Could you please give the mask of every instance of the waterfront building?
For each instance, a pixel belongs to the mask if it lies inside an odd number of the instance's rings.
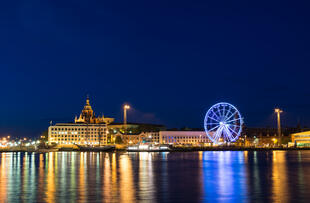
[[[150,132],[144,133],[144,137],[149,138],[152,142],[156,143],[160,143],[160,132],[164,132],[165,131],[160,131],[158,132]]]
[[[150,139],[152,143],[159,143],[159,133],[157,132],[146,132],[148,133],[143,132],[139,134],[124,134],[117,132],[119,133],[113,134],[110,135],[112,136],[114,141],[119,137],[121,138],[122,143],[127,144],[137,144],[141,142],[146,138]]]
[[[123,143],[136,144],[140,142],[142,142],[143,138],[145,137],[143,133],[139,134],[129,134],[131,135],[127,134],[128,135],[124,134],[121,136],[122,138]]]
[[[139,140],[141,141],[144,138],[148,138],[151,142],[161,144],[171,144],[176,145],[191,144],[191,145],[207,143],[211,143],[211,142],[205,132],[206,131],[161,131],[157,132],[144,132],[140,134],[139,135],[139,139],[133,139],[132,139],[131,143],[135,143]],[[131,138],[127,138],[130,139],[131,141]]]
[[[183,145],[197,145],[214,146],[217,144],[212,144],[212,141],[208,137],[204,131],[161,131],[157,132],[143,132],[139,134],[129,134],[125,135],[125,134],[118,133],[114,136],[121,136],[123,143],[128,144],[136,144],[143,141],[146,138],[155,144],[160,144]],[[252,147],[262,147],[267,148],[272,147],[276,147],[279,141],[277,135],[273,136],[261,136],[257,137],[247,136],[241,136],[236,142],[230,143],[235,146]],[[287,145],[291,141],[289,136],[284,136],[281,140],[281,144]],[[310,132],[309,134],[309,143],[310,141]]]
[[[48,141],[49,145],[53,144],[64,145],[76,145],[74,144],[83,145],[103,145],[108,144],[111,140],[108,133],[108,125],[115,120],[112,118],[108,118],[101,116],[96,117],[90,104],[89,98],[87,97],[85,105],[80,115],[74,119],[74,123],[56,123],[55,125],[51,125],[48,129]]]
[[[208,137],[205,132],[206,131],[160,131],[159,134],[159,143],[164,144],[176,144],[174,145],[183,144],[194,144],[211,143],[210,139]]]
[[[155,144],[168,144],[179,145],[188,144],[192,145],[208,143],[209,145],[211,142],[204,131],[160,131],[158,132],[143,132],[139,134],[124,134],[118,133],[114,135],[114,138],[118,136],[122,138],[122,142],[126,144],[136,144],[143,141],[144,139],[148,139],[151,142]]]
[[[129,135],[117,134],[121,136],[124,143],[135,144],[139,143],[145,138],[149,139],[152,143],[178,145],[202,145],[213,146],[217,144],[212,144],[212,141],[208,137],[204,131],[160,131],[158,132],[145,132],[138,134],[133,135]],[[273,136],[262,136],[256,137],[248,136],[250,137],[244,136],[240,137],[236,142],[230,143],[235,146],[258,147],[275,147],[279,141],[277,135]],[[286,136],[281,138],[282,144],[286,144],[290,141],[290,137]],[[310,142],[310,132],[309,134],[309,144]]]
[[[136,144],[140,142],[145,138],[152,136],[152,141],[155,142],[159,143],[159,136],[158,132],[162,130],[165,130],[167,128],[163,125],[154,124],[138,123],[127,123],[126,125],[122,123],[112,123],[108,126],[109,134],[114,138],[112,139],[116,139],[116,137],[121,137],[123,143],[128,144]]]
[[[125,128],[126,130],[126,134],[133,134],[131,135],[139,134],[143,132],[158,132],[164,130],[166,130],[166,127],[163,125],[156,124],[138,123],[126,123],[126,125],[123,123],[111,123],[108,127],[110,133],[114,134],[121,133],[125,133]]]
[[[243,134],[246,135],[248,136],[246,137],[264,137],[277,136],[277,128],[265,127],[262,128],[248,127],[245,126],[243,129]],[[295,127],[285,127],[281,128],[281,133],[282,137],[289,136],[294,133],[304,131],[310,130],[309,128],[302,128],[299,126]]]
[[[304,131],[306,132],[302,132],[291,134],[291,137],[292,141],[296,147],[310,147],[310,131]]]

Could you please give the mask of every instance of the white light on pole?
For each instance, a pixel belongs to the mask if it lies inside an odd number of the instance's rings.
[[[125,130],[124,133],[126,137],[127,135],[127,110],[131,108],[130,107],[128,104],[126,104],[123,106],[124,112],[124,126]]]
[[[280,115],[283,111],[278,108],[277,109],[276,107],[275,112],[277,115],[277,119],[278,133],[278,145],[280,145],[281,135],[281,128]]]

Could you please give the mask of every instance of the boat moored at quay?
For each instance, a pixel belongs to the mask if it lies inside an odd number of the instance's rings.
[[[166,144],[158,144],[150,142],[148,139],[144,139],[143,141],[138,143],[139,144],[128,146],[127,149],[128,152],[156,152],[165,151],[169,151],[171,150],[170,145]]]

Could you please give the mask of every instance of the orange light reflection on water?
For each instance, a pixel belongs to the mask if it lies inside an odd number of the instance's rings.
[[[131,160],[128,155],[124,155],[120,157],[120,193],[121,201],[124,202],[135,202],[134,188],[133,183],[133,174]]]
[[[274,203],[275,202],[288,202],[288,186],[287,177],[286,158],[286,151],[273,151],[272,173],[272,191],[273,195],[272,195]]]
[[[105,154],[104,161],[104,165],[103,174],[104,172],[103,179],[102,190],[104,194],[104,196],[105,198],[101,201],[106,202],[111,202],[112,200],[111,192],[111,188],[113,187],[111,184],[111,174],[110,159],[109,154]]]
[[[79,193],[78,191],[79,195],[78,201],[81,202],[86,202],[86,198],[87,192],[85,181],[86,181],[85,172],[85,164],[86,154],[85,152],[81,152],[80,156],[80,160],[79,175]]]
[[[0,156],[0,174],[0,202],[5,202],[7,199],[7,171],[6,173],[7,168],[5,160],[6,160],[6,153],[1,153]]]
[[[53,155],[57,153],[48,153],[48,159],[47,176],[47,186],[46,197],[45,201],[48,202],[55,202],[55,173],[54,168],[55,170],[54,161],[54,157]]]

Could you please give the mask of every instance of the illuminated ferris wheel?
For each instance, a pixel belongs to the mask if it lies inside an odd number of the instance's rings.
[[[222,102],[214,105],[208,110],[205,116],[204,125],[205,131],[210,140],[214,143],[227,142],[232,142],[236,141],[241,134],[242,128],[243,120],[240,113],[237,108],[228,103]]]

